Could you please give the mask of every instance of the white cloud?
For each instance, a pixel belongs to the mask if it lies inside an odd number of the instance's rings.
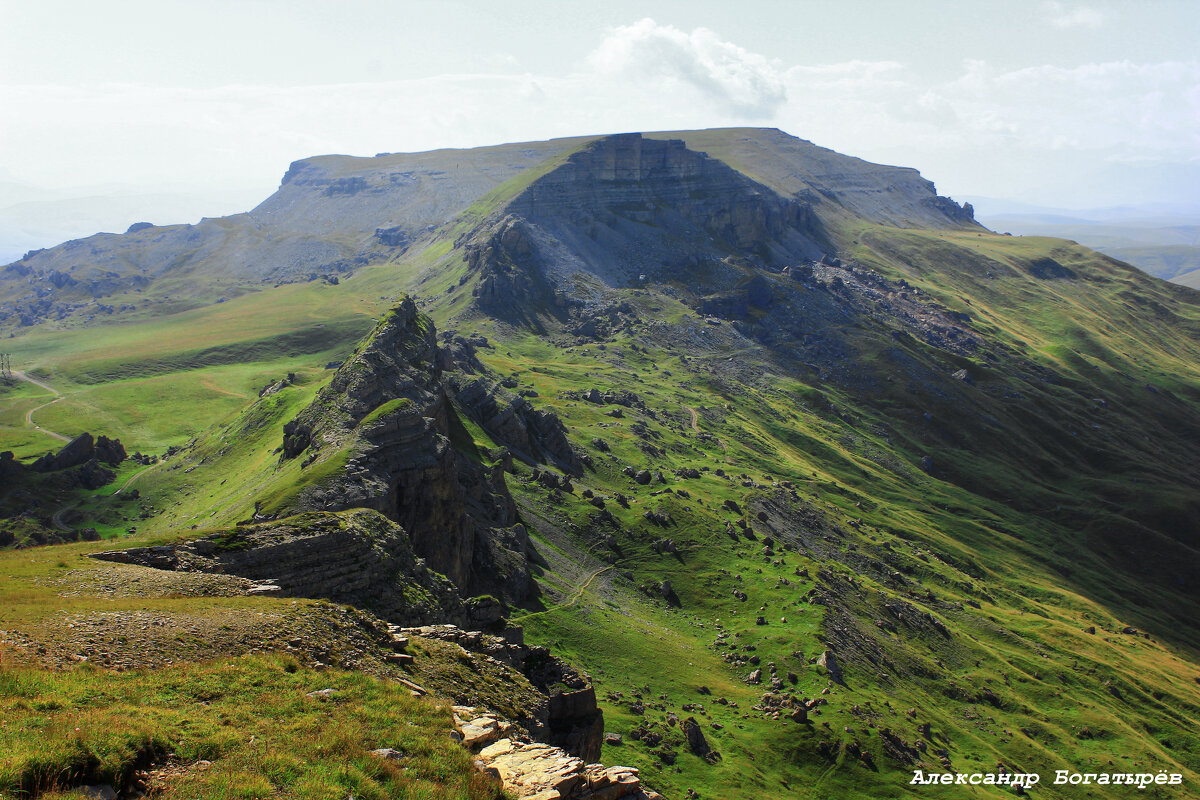
[[[1001,71],[984,61],[966,61],[955,78],[932,82],[904,66],[888,62],[856,62],[818,67],[793,67],[786,72],[788,100],[775,119],[783,129],[843,152],[876,161],[917,167],[951,193],[1010,196],[1042,194],[1044,202],[1079,206],[1121,202],[1122,192],[1129,191],[1129,203],[1161,196],[1195,196],[1199,190],[1171,177],[1170,169],[1158,169],[1155,189],[1149,180],[1137,184],[1141,198],[1133,198],[1134,186],[1111,177],[1101,181],[1092,177],[1114,162],[1181,164],[1200,158],[1200,60],[1153,63],[1112,62],[1063,67],[1046,65]]]
[[[1196,153],[1200,140],[1200,106],[1196,89],[1200,84],[1200,61],[1142,64],[1120,61],[1071,67],[1039,66],[983,77],[981,84],[946,87],[961,107],[986,112],[1002,111],[1024,146],[1054,150],[1069,147],[1128,154],[1152,152],[1164,157],[1183,158]]]
[[[1051,24],[1055,27],[1063,29],[1080,28],[1085,29],[1098,29],[1106,23],[1107,19],[1105,12],[1083,5],[1068,6],[1060,2],[1048,2],[1042,7]]]
[[[721,39],[709,29],[697,28],[689,34],[670,25],[660,25],[648,18],[631,25],[616,28],[588,58],[589,65],[602,75],[645,80],[667,92],[678,86],[691,87],[726,112],[752,119],[769,118],[786,100],[786,92],[778,70],[765,58]]]

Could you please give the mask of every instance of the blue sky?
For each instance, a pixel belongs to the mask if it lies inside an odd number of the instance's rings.
[[[17,205],[29,229],[52,226],[65,197],[123,195],[122,215],[170,223],[162,214],[229,214],[272,192],[291,160],[330,151],[359,154],[471,146],[587,133],[744,125],[776,127],[852,156],[918,168],[946,194],[1002,197],[1040,205],[1083,208],[1124,203],[1200,203],[1200,2],[894,1],[890,0],[693,2],[435,2],[210,0],[206,2],[0,2],[0,209]]]

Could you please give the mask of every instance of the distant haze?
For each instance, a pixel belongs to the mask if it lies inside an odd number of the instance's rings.
[[[183,222],[245,210],[274,190],[291,160],[324,153],[367,155],[607,132],[754,125],[774,127],[853,156],[919,168],[945,194],[1004,198],[1040,206],[1083,208],[1154,203],[1186,207],[1200,206],[1200,5],[1190,2],[846,2],[650,3],[621,0],[581,8],[556,2],[469,3],[327,2],[85,3],[5,1],[0,32],[0,263],[28,249],[138,221]]]

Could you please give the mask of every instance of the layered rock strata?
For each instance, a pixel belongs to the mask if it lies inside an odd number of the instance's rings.
[[[437,639],[457,644],[465,650],[491,658],[519,671],[527,677],[534,687],[546,694],[547,702],[542,706],[528,710],[529,716],[516,721],[534,738],[560,748],[589,762],[600,758],[604,728],[603,715],[597,704],[595,692],[588,678],[551,654],[546,647],[524,645],[519,629],[511,629],[498,636],[462,629],[452,624],[411,628],[401,631],[402,635]]]
[[[464,601],[447,579],[428,568],[415,553],[403,529],[374,511],[358,510],[342,513],[307,513],[283,520],[239,527],[194,540],[168,545],[95,553],[93,558],[166,570],[228,574],[254,580],[249,593],[321,598],[365,608],[385,619],[410,625],[450,621],[472,626],[496,623],[503,611],[498,602],[481,599]]]
[[[688,149],[682,141],[643,138],[639,133],[603,137],[577,150],[559,166],[535,181],[460,242],[468,269],[479,276],[473,290],[477,305],[489,313],[509,320],[530,323],[539,315],[567,320],[576,305],[587,305],[600,287],[632,287],[651,281],[696,280],[722,290],[742,280],[742,270],[728,260],[735,253],[778,268],[798,260],[821,258],[832,248],[808,201],[780,194],[699,151]]]
[[[346,465],[306,488],[294,503],[297,510],[374,509],[400,524],[411,539],[414,552],[447,577],[466,595],[490,593],[515,603],[532,591],[528,570],[528,541],[524,527],[517,524],[516,509],[500,471],[489,471],[469,456],[473,446],[443,385],[443,358],[432,322],[418,314],[413,300],[407,296],[389,312],[311,404],[284,428],[283,460],[303,457],[303,465],[343,461]]]
[[[662,800],[662,796],[642,786],[637,768],[589,763],[553,745],[519,738],[513,725],[494,714],[475,707],[453,706],[452,711],[456,731],[461,737],[461,744],[477,754],[475,768],[501,781],[506,791],[520,799],[553,800]]]

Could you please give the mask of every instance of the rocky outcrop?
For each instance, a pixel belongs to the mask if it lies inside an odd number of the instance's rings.
[[[783,197],[706,154],[688,148],[682,140],[645,139],[640,133],[606,136],[570,156],[565,164],[536,181],[509,207],[512,212],[533,220],[565,219],[577,222],[586,217],[599,217],[594,221],[614,227],[629,221],[672,229],[680,225],[695,228],[740,250],[756,250],[780,241],[791,231],[814,234],[809,208],[801,201]],[[814,240],[812,252],[821,252]]]
[[[449,383],[453,390],[455,400],[464,413],[491,435],[496,441],[503,444],[516,454],[531,462],[550,462],[566,473],[578,476],[582,470],[580,459],[569,443],[565,427],[555,413],[538,409],[525,397],[508,391],[499,384],[484,377],[452,376]]]
[[[485,603],[463,602],[452,583],[430,569],[415,553],[403,529],[374,511],[360,510],[338,513],[307,513],[279,521],[237,527],[202,538],[175,544],[95,553],[93,558],[172,571],[207,572],[239,576],[256,582],[250,592],[326,599],[367,609],[385,619],[408,625],[450,622],[470,626],[495,622],[499,616]]]
[[[554,655],[545,647],[524,645],[519,629],[508,630],[501,635],[490,635],[449,625],[437,625],[402,630],[401,634],[452,642],[469,651],[485,655],[521,672],[534,687],[546,694],[547,702],[536,709],[526,708],[528,716],[516,721],[536,739],[550,744],[589,762],[598,761],[602,748],[604,728],[603,715],[597,704],[595,692],[588,678]]]
[[[23,467],[21,463],[15,459],[13,451],[4,451],[0,453],[0,478],[13,479],[23,471]]]
[[[468,269],[480,275],[471,292],[479,307],[498,317],[513,321],[533,322],[539,314],[554,313],[559,302],[554,293],[555,285],[547,279],[527,225],[523,219],[508,215],[490,228],[478,234],[463,246]]]
[[[681,723],[681,728],[684,734],[690,751],[694,754],[711,762],[719,760],[719,756],[709,745],[701,727],[695,718],[690,716]]]
[[[102,435],[94,440],[90,433],[85,432],[69,442],[56,454],[47,454],[33,463],[32,468],[39,472],[48,472],[61,470],[83,465],[93,460],[114,466],[125,460],[127,455],[120,441],[110,439]]]
[[[661,796],[642,786],[638,769],[590,763],[562,748],[522,736],[518,728],[500,717],[483,709],[470,706],[451,706],[456,735],[461,744],[478,755],[475,765],[478,770],[501,781],[506,791],[518,798],[536,798],[540,800],[617,800],[624,797],[633,800],[661,800]]]
[[[833,651],[825,649],[817,659],[816,664],[824,668],[830,677],[835,683],[844,684],[841,667]]]
[[[564,753],[561,749],[537,742],[524,743],[505,738],[484,748],[478,753],[477,768],[499,779],[506,790],[516,797],[540,800],[618,800],[625,797],[634,800],[662,800],[662,796],[642,786],[638,769],[629,767],[605,767],[599,764],[587,764],[582,760]]]
[[[337,510],[356,507],[371,508],[398,522],[408,535],[415,553],[428,561],[431,568],[449,577],[466,594],[496,594],[513,603],[532,592],[527,559],[528,542],[524,527],[517,524],[515,506],[500,471],[486,470],[470,456],[469,438],[443,386],[442,359],[432,322],[418,314],[413,299],[405,297],[341,366],[312,404],[284,427],[283,460],[302,457],[304,465],[345,462],[301,492],[295,503],[296,510]]]
[[[115,472],[111,469],[125,460],[127,455],[120,441],[101,436],[94,439],[91,434],[85,432],[72,440],[56,453],[49,453],[26,467],[10,457],[6,460],[0,473],[7,472],[14,477],[28,471],[40,473],[56,473],[54,480],[61,486],[75,485],[89,490],[97,489],[110,483],[115,477]]]
[[[923,204],[940,213],[950,220],[965,225],[971,225],[975,223],[973,206],[969,203],[964,203],[960,205],[946,196],[935,196],[922,199]]]
[[[728,261],[733,254],[778,268],[799,260],[819,258],[830,250],[824,232],[807,201],[777,193],[718,160],[686,147],[682,141],[644,138],[639,133],[602,137],[571,154],[564,163],[536,180],[470,234],[459,239],[468,270],[478,276],[472,291],[478,306],[493,316],[538,327],[540,317],[553,316],[585,337],[631,322],[607,307],[595,286],[634,287],[646,282],[684,280],[721,291],[745,279],[743,271]],[[598,313],[604,316],[603,324],[593,322]]]

